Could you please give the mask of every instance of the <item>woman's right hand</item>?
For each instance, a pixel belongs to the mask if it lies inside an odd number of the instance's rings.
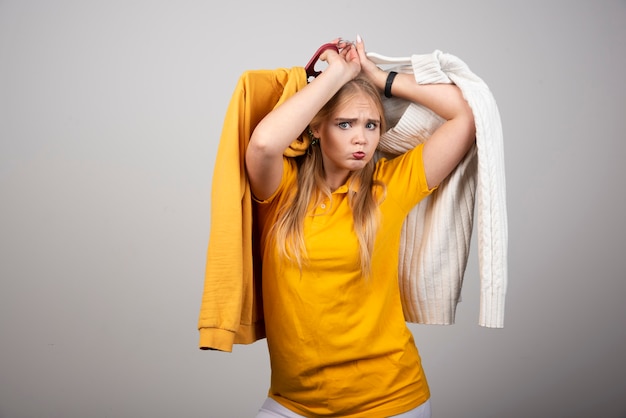
[[[331,42],[337,45],[338,52],[329,48],[320,55],[320,60],[326,62],[328,66],[324,72],[328,72],[343,76],[344,78],[344,83],[356,78],[361,72],[361,61],[358,53],[352,43],[344,41],[340,39],[336,39]]]

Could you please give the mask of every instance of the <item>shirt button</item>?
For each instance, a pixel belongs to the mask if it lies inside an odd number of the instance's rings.
[[[323,209],[327,208],[325,207],[327,206],[323,203],[319,206]]]

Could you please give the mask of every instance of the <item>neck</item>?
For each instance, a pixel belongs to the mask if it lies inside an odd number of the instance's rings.
[[[330,190],[334,191],[346,183],[346,182],[350,176],[351,172],[346,173],[331,175],[328,173],[326,173],[325,178],[326,183]]]

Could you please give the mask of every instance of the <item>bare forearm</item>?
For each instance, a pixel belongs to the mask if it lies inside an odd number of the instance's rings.
[[[334,72],[329,70],[322,73],[308,85],[271,112],[259,123],[254,131],[250,141],[250,147],[256,147],[258,151],[268,156],[275,155],[282,155],[283,151],[304,131],[311,120],[321,108],[339,89],[347,80],[345,74],[336,71]]]
[[[334,63],[330,63],[326,70],[319,75],[309,84],[288,99],[281,105],[270,112],[257,126],[252,134],[246,153],[246,166],[248,175],[253,192],[257,198],[262,199],[269,197],[279,185],[282,177],[282,157],[285,150],[306,128],[315,115],[341,87],[358,73],[358,65],[352,65],[352,70],[346,71],[350,64],[345,60],[346,54],[341,55],[336,54],[331,57]]]
[[[403,98],[412,102],[418,103],[430,109],[443,118],[449,120],[459,116],[467,115],[471,111],[459,88],[452,84],[418,84],[412,74],[406,73],[401,73],[396,75],[391,86],[391,93],[393,96]],[[376,74],[374,81],[378,88],[382,91],[384,90],[388,74],[387,72],[382,70]]]

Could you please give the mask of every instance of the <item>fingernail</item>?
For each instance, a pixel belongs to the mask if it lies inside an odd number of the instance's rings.
[[[356,38],[357,43],[361,43],[362,41],[362,39],[360,35],[358,34],[357,33]]]

